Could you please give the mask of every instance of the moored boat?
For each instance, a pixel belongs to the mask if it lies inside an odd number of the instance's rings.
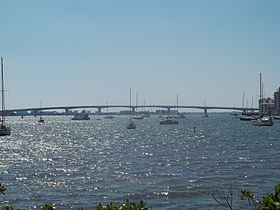
[[[268,116],[264,116],[266,117],[262,117],[256,120],[253,120],[252,123],[254,126],[272,126],[273,124],[273,122],[272,117]]]
[[[86,113],[78,113],[80,114],[75,114],[73,118],[70,119],[74,120],[90,120],[90,118],[88,114]]]
[[[2,95],[1,93],[2,100],[1,107],[2,105],[1,114],[1,121],[0,132],[0,136],[6,136],[11,135],[11,129],[7,126],[5,124],[5,105],[4,101],[5,103],[4,96],[4,84],[3,67],[3,59],[1,56],[1,79],[2,85],[1,83],[2,87],[1,91]]]
[[[129,105],[130,109],[130,120],[128,126],[127,124],[127,129],[136,129],[136,125],[133,121],[131,115],[132,111],[131,102],[131,86],[130,89],[130,107]]]
[[[44,123],[45,122],[43,118],[41,116],[38,121],[40,123]]]
[[[136,129],[136,125],[135,124],[131,119],[128,125],[127,124],[127,129]]]
[[[108,115],[103,118],[108,119],[114,119],[115,117],[116,116]]]
[[[241,121],[249,121],[256,120],[258,119],[254,116],[250,115],[242,115],[240,118]]]
[[[169,118],[167,118],[164,120],[160,121],[160,125],[169,125],[178,124],[178,121],[174,119],[167,117]]]
[[[144,117],[140,115],[139,116],[135,116],[132,118],[136,120],[140,120],[144,119]]]

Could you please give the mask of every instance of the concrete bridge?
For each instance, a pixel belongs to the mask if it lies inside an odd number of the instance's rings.
[[[166,109],[169,114],[171,110],[172,109],[200,109],[204,111],[204,115],[208,117],[208,110],[223,110],[240,111],[244,112],[253,111],[257,111],[260,109],[256,108],[245,108],[237,107],[215,106],[206,106],[182,105],[178,106],[174,105],[141,105],[137,106],[133,105],[132,106],[126,105],[80,105],[76,106],[58,106],[44,107],[32,108],[12,109],[4,111],[8,114],[17,114],[28,111],[35,113],[35,114],[40,112],[40,111],[61,110],[65,110],[66,115],[70,110],[79,109],[97,109],[98,113],[100,114],[102,113],[102,109],[113,108],[125,108],[130,109],[131,107],[133,114],[137,108],[151,108]]]

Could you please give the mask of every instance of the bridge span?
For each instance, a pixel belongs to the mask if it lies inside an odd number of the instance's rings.
[[[204,111],[205,116],[209,115],[208,114],[207,111],[210,110],[225,110],[240,111],[244,112],[253,111],[257,111],[260,109],[256,108],[246,108],[238,107],[216,106],[206,106],[184,105],[178,105],[180,106],[174,105],[137,105],[139,106],[133,105],[132,106],[126,105],[79,105],[75,106],[56,106],[44,107],[30,108],[12,109],[4,111],[8,114],[18,114],[24,112],[32,112],[37,113],[41,111],[60,110],[65,110],[65,114],[69,112],[69,110],[80,109],[97,109],[98,113],[102,114],[102,109],[113,108],[123,108],[132,109],[132,112],[135,112],[136,109],[141,108],[152,108],[165,109],[169,112],[173,109],[200,109]]]

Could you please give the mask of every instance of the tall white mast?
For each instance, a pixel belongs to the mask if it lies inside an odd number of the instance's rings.
[[[260,99],[264,98],[263,97],[263,93],[262,80],[262,76],[260,72]]]
[[[4,103],[4,81],[3,77],[4,79],[3,70],[3,59],[1,56],[1,82],[2,86],[1,87],[2,100],[1,107],[2,111],[1,115],[2,113],[1,118],[2,116],[1,121],[1,125],[3,125],[4,121],[4,115],[5,117],[4,112],[4,108],[5,110]]]

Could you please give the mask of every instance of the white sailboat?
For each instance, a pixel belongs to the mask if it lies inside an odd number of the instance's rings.
[[[2,100],[1,107],[2,108],[1,111],[1,121],[0,132],[0,136],[6,136],[11,135],[11,129],[7,126],[5,124],[5,108],[4,91],[4,79],[3,70],[4,72],[3,67],[3,59],[1,56],[1,80],[2,84],[1,89],[2,87],[1,91],[2,95],[1,93]]]
[[[127,129],[136,129],[136,126],[132,119],[131,114],[132,110],[131,105],[131,87],[130,89],[130,120],[128,126],[127,124]]]
[[[186,118],[184,114],[180,113],[179,112],[179,107],[178,109],[179,103],[179,97],[177,93],[176,107],[177,105],[177,112],[175,118],[179,118],[184,119]]]
[[[160,125],[171,125],[178,124],[178,122],[175,118],[177,117],[172,116],[168,115],[170,116],[164,117],[164,120],[160,121]],[[178,93],[177,95],[177,115],[178,113]]]
[[[114,119],[115,117],[111,115],[109,115],[108,108],[108,102],[106,102],[107,110],[106,116],[103,118],[108,119]]]
[[[40,116],[38,122],[39,123],[44,123],[45,121],[42,117],[42,111],[40,110]],[[42,101],[40,104],[40,109],[42,107]]]
[[[137,120],[141,120],[145,118],[143,116],[138,114],[137,109],[137,108],[136,109],[136,114],[137,115],[133,116],[133,119]],[[137,107],[138,103],[138,91],[136,94],[136,107]]]

